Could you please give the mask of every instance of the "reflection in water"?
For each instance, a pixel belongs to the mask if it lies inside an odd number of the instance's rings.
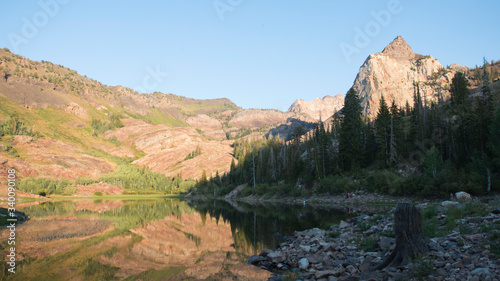
[[[209,215],[211,217],[215,217],[218,221],[222,218],[224,222],[229,221],[231,225],[232,234],[235,241],[235,246],[238,251],[250,255],[257,254],[263,249],[274,249],[282,242],[284,236],[290,235],[294,232],[316,227],[321,228],[327,228],[333,224],[337,224],[341,220],[352,216],[339,209],[325,208],[314,208],[310,206],[274,205],[275,204],[259,205],[251,205],[243,203],[238,203],[238,210],[225,201],[218,201],[214,204],[210,202],[205,202],[193,202],[192,206],[203,216]]]
[[[282,235],[291,235],[293,231],[316,227],[326,227],[345,218],[345,212],[299,206],[253,206],[242,204],[233,207],[225,202],[188,202],[170,199],[154,200],[106,200],[94,201],[82,199],[73,201],[51,202],[26,207],[21,210],[31,216],[32,220],[18,226],[18,242],[16,250],[20,259],[24,259],[15,275],[8,277],[12,280],[29,280],[51,276],[52,280],[86,279],[123,280],[164,280],[169,276],[175,280],[213,278],[217,280],[230,280],[235,276],[244,280],[265,280],[270,276],[270,272],[245,264],[248,257],[266,248],[275,248],[282,240]],[[1,230],[0,236],[3,241],[8,235],[7,230]]]

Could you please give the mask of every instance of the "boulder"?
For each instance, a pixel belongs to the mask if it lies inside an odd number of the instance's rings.
[[[456,200],[461,201],[471,201],[472,199],[471,195],[469,193],[465,192],[459,192],[455,193],[455,196]]]

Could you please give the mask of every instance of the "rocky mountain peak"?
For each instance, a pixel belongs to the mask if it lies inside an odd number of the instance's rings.
[[[393,57],[399,59],[411,59],[415,58],[416,55],[408,44],[401,36],[397,36],[388,46],[386,46],[382,52],[382,54]]]
[[[412,49],[402,37],[398,36],[381,52],[369,56],[360,68],[357,76],[354,82],[353,87],[359,95],[364,115],[373,120],[376,116],[380,103],[381,96],[383,96],[386,102],[390,104],[394,101],[397,106],[404,107],[407,101],[410,105],[413,105],[413,96],[415,89],[415,83],[419,84],[419,89],[422,96],[428,101],[436,101],[440,92],[442,99],[447,99],[448,91],[439,91],[438,88],[443,88],[450,83],[453,76],[456,70],[452,68],[448,69],[444,69],[437,59],[430,56],[425,56],[414,53]]]
[[[338,94],[334,97],[327,95],[323,98],[319,98],[319,97],[312,101],[307,102],[302,99],[299,99],[294,102],[289,109],[288,112],[306,116],[314,121],[325,120],[334,114],[343,107],[344,99],[344,95]]]

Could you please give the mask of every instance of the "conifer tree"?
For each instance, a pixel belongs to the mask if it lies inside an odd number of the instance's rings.
[[[388,107],[383,96],[381,96],[379,109],[375,123],[376,133],[376,140],[378,147],[378,158],[386,165],[390,164],[389,163],[390,137],[391,135],[391,115]]]
[[[339,134],[339,151],[342,163],[345,170],[350,170],[361,166],[363,149],[363,141],[362,137],[363,129],[363,123],[361,117],[362,110],[357,92],[352,87],[346,94],[343,111],[343,117]]]

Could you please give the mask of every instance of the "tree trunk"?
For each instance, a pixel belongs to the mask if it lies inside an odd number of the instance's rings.
[[[419,254],[425,254],[428,250],[428,238],[423,234],[422,225],[422,217],[418,209],[410,203],[398,203],[396,208],[394,222],[395,220],[395,236],[396,244],[395,248],[389,257],[381,264],[375,268],[377,270],[382,269],[388,266],[403,266],[407,264],[410,258],[413,259]]]
[[[491,190],[491,173],[489,168],[486,169],[487,173],[487,179],[488,183],[487,188],[487,192],[490,192]]]

